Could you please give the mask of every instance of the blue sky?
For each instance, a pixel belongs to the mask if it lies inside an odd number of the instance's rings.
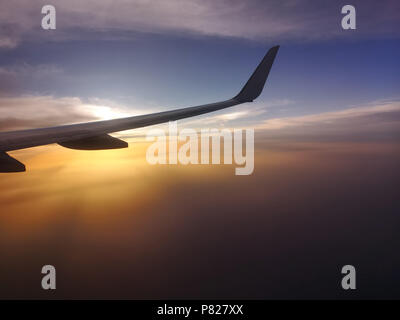
[[[59,71],[42,78],[38,81],[23,82],[21,88],[17,88],[19,93],[46,94],[58,96],[79,96],[85,98],[95,97],[131,101],[152,101],[158,104],[172,107],[223,99],[234,95],[241,87],[272,43],[268,44],[252,43],[235,39],[215,39],[211,37],[193,39],[146,34],[131,42],[95,41],[38,44],[22,46],[2,54],[2,62],[8,65],[26,64],[30,66],[52,65]],[[260,100],[265,101],[272,99],[290,99],[298,103],[294,114],[310,111],[327,110],[378,99],[395,98],[398,94],[400,75],[397,59],[400,55],[400,44],[398,40],[365,40],[353,42],[337,40],[333,42],[282,45],[266,90]]]
[[[288,1],[279,5],[273,2],[251,1],[245,4],[234,1],[224,5],[206,1],[171,1],[169,5],[135,2],[86,1],[80,4],[54,1],[57,12],[57,30],[44,31],[40,27],[40,13],[41,4],[21,1],[20,5],[10,9],[3,20],[0,35],[0,95],[8,97],[50,97],[55,100],[78,98],[81,106],[74,106],[79,112],[63,121],[74,122],[100,117],[81,110],[88,105],[104,105],[112,109],[108,117],[158,111],[222,100],[231,97],[238,92],[270,46],[277,44],[282,45],[265,89],[254,108],[267,110],[262,115],[262,120],[274,118],[304,116],[368,105],[382,101],[397,101],[399,97],[400,69],[398,61],[400,50],[396,22],[398,5],[393,1],[384,1],[379,4],[371,1],[356,1],[357,30],[344,30],[340,28],[342,2],[323,5],[310,1]],[[49,117],[43,125],[60,123],[64,108],[60,108],[59,119]],[[4,103],[0,103],[4,113],[10,111]],[[41,106],[37,106],[35,113],[42,111]],[[45,106],[43,113],[52,107]],[[29,126],[29,121],[25,121],[23,126]],[[18,117],[11,112],[10,117]]]

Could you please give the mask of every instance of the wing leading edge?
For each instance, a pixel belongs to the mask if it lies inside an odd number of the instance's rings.
[[[6,152],[21,149],[55,143],[70,148],[84,150],[93,150],[123,148],[128,146],[124,141],[108,136],[109,133],[148,126],[195,116],[219,110],[254,100],[261,94],[272,65],[279,48],[279,46],[275,46],[269,50],[238,95],[231,99],[219,102],[203,105],[144,115],[118,119],[52,127],[6,132],[0,133],[0,172],[16,172],[25,171],[25,167],[21,163],[9,156]]]

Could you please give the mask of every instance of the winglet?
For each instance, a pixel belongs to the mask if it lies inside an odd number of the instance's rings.
[[[279,48],[279,45],[271,48],[264,57],[247,82],[240,92],[233,99],[237,101],[244,102],[251,102],[257,98],[261,93],[277,53]]]

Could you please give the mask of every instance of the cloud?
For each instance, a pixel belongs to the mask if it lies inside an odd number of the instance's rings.
[[[0,66],[0,94],[9,94],[15,90],[23,88],[25,84],[32,83],[37,83],[40,81],[50,82],[65,74],[64,71],[59,67],[55,65],[49,64],[44,64],[32,65],[24,62],[24,63],[12,65],[4,66]]]
[[[50,96],[32,96],[10,97],[0,96],[0,131],[18,130],[31,128],[53,126],[72,123],[101,120],[124,117],[141,113],[139,110],[133,111],[111,101],[95,98],[84,101],[77,97],[64,97],[58,98]]]
[[[268,108],[278,108],[287,106],[293,104],[294,102],[293,100],[285,98],[281,99],[275,99],[270,101],[260,102],[256,102],[256,104],[262,104],[263,107]]]
[[[17,16],[15,11],[6,12],[9,11],[1,7],[4,4],[0,4],[0,50],[1,48],[10,49],[15,48],[19,43],[21,34],[25,31],[26,33],[29,29],[25,22],[18,24]]]
[[[59,74],[63,73],[62,69],[55,65],[47,64],[31,65],[27,63],[21,63],[23,64],[7,66],[0,67],[0,77],[6,76],[7,77],[21,78],[24,77],[37,78],[41,78]]]
[[[300,1],[270,2],[258,0],[249,1],[229,0],[220,1],[202,0],[172,0],[168,1],[120,0],[91,0],[83,1],[73,0],[67,1],[55,0],[51,1],[57,11],[57,30],[53,32],[44,31],[40,29],[41,7],[47,3],[40,1],[21,0],[7,4],[7,9],[0,8],[0,47],[13,48],[21,41],[28,39],[65,40],[85,37],[85,32],[99,35],[108,39],[132,38],[131,32],[141,32],[207,35],[211,36],[234,37],[256,40],[269,41],[298,39],[305,40],[318,40],[343,35],[343,31],[340,27],[341,13],[341,6],[334,2],[318,2],[307,0]],[[365,1],[354,0],[352,4],[358,9],[357,18],[363,26],[352,33],[352,37],[359,34],[366,36],[383,35],[398,35],[397,21],[399,17],[399,2],[392,0],[381,1],[363,0]]]
[[[358,106],[334,111],[298,116],[273,118],[267,119],[270,115],[269,111],[295,103],[287,98],[234,107],[231,112],[224,110],[198,118],[190,118],[179,122],[180,128],[188,127],[200,129],[205,127],[210,128],[214,127],[219,128],[252,128],[256,130],[259,141],[267,139],[269,143],[273,140],[310,141],[355,141],[400,140],[400,100],[375,101]]]
[[[5,36],[2,36],[0,39],[0,48],[15,48],[18,44],[18,40],[14,38]]]
[[[260,128],[268,130],[284,129],[284,128],[300,126],[305,127],[316,125],[329,125],[336,124],[339,122],[347,120],[355,121],[372,115],[389,113],[393,112],[400,111],[400,101],[395,101],[393,102],[384,102],[376,105],[352,108],[337,111],[314,114],[304,116],[269,119],[264,121]]]
[[[351,260],[360,262],[362,276],[373,281],[361,290],[355,290],[356,297],[400,298],[398,287],[398,273],[400,262],[396,255],[400,238],[398,228],[400,205],[398,199],[400,173],[398,166],[400,159],[398,144],[328,144],[288,145],[282,142],[279,149],[271,150],[271,145],[255,146],[256,163],[254,174],[244,177],[235,176],[232,165],[149,165],[145,159],[149,143],[138,143],[126,149],[84,152],[53,146],[14,151],[12,155],[27,165],[28,171],[22,174],[2,174],[0,180],[0,223],[1,273],[0,299],[45,299],[49,295],[38,286],[39,264],[48,261],[58,267],[57,280],[63,288],[52,293],[56,299],[176,299],[180,297],[195,299],[300,299],[334,299],[338,297],[338,262]],[[305,272],[309,283],[303,285]]]
[[[363,106],[350,108],[337,111],[302,116],[267,119],[255,127],[259,135],[260,139],[270,141],[274,140],[283,141],[309,141],[314,142],[318,141],[322,142],[337,141],[357,142],[364,141],[400,141],[400,101],[396,100],[394,101],[379,101],[367,104]]]

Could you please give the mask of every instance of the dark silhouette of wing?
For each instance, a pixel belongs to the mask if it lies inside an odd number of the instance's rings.
[[[275,46],[269,50],[254,72],[238,95],[228,100],[209,104],[144,115],[118,119],[77,124],[25,130],[6,132],[0,133],[0,172],[17,172],[25,170],[24,165],[11,157],[5,152],[26,148],[55,143],[57,143],[65,147],[82,150],[93,150],[123,148],[127,147],[127,143],[123,141],[108,135],[109,133],[138,128],[191,117],[215,111],[247,102],[250,102],[257,98],[261,93],[278,50],[280,46]]]

